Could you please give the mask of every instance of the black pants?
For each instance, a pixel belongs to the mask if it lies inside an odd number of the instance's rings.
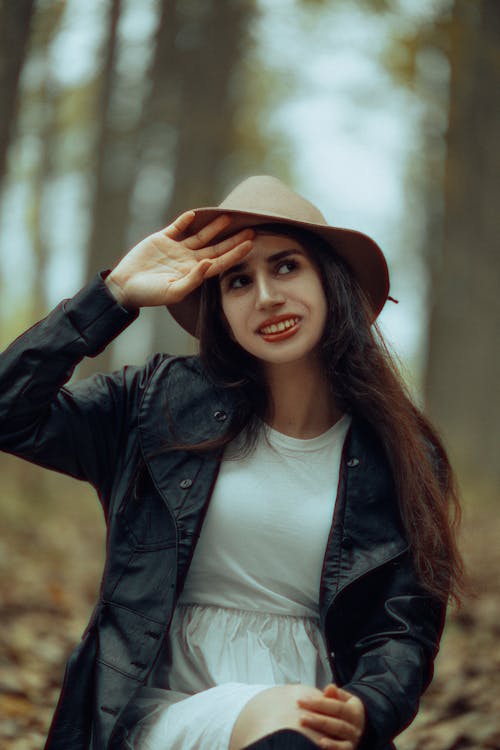
[[[246,750],[310,750],[317,749],[317,745],[308,738],[299,732],[291,729],[283,729],[265,736],[243,749]]]

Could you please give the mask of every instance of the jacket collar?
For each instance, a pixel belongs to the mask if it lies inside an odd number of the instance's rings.
[[[154,373],[141,402],[139,413],[139,434],[142,453],[156,486],[176,517],[192,492],[191,487],[200,470],[210,484],[215,480],[221,452],[208,455],[187,454],[183,451],[168,451],[168,447],[177,444],[192,444],[222,436],[229,426],[233,415],[232,403],[225,391],[215,386],[205,375],[197,357],[171,357],[163,360]],[[171,482],[174,475],[178,481]]]

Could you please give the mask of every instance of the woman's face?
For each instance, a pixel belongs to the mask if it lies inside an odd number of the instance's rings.
[[[253,242],[254,247],[243,261],[222,274],[219,279],[222,309],[234,340],[251,355],[268,364],[282,364],[296,362],[308,357],[314,352],[323,333],[327,314],[327,303],[318,269],[301,243],[286,235],[257,234]]]

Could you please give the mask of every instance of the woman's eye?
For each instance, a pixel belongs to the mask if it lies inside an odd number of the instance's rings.
[[[289,273],[297,268],[297,261],[289,260],[282,263],[280,263],[277,269],[277,274],[281,275]]]
[[[239,275],[241,276],[235,276],[229,279],[228,284],[228,289],[237,289],[241,288],[245,286],[249,283],[249,276]]]

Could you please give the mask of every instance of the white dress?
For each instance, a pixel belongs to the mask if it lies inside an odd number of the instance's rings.
[[[174,614],[169,634],[171,657],[166,705],[141,745],[142,750],[227,750],[235,721],[247,702],[259,692],[279,684],[303,683],[322,688],[332,679],[325,646],[319,627],[318,600],[322,565],[336,498],[342,449],[351,419],[346,415],[324,434],[310,440],[298,440],[269,429],[250,455],[238,459],[238,440],[227,448],[183,591]]]

